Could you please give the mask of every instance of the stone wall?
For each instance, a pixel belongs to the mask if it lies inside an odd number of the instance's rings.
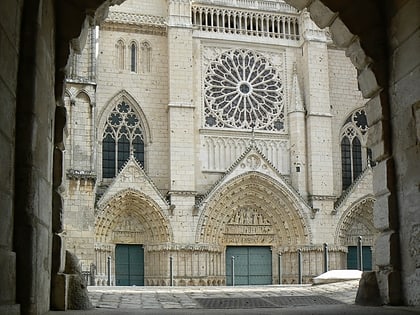
[[[20,47],[20,31],[23,2],[23,1],[4,1],[0,3],[0,47],[1,51],[0,66],[0,143],[0,159],[2,162],[2,175],[0,178],[0,206],[2,218],[0,222],[0,282],[2,285],[2,289],[0,293],[0,313],[15,314],[19,314],[19,307],[16,303],[16,255],[13,244],[14,204],[14,200],[15,182],[14,178],[15,162],[15,131],[16,109],[18,66],[18,62]]]
[[[420,3],[415,0],[410,1],[390,1],[390,9],[395,14],[391,14],[389,27],[390,35],[389,41],[390,47],[390,91],[392,136],[393,141],[392,152],[395,162],[395,177],[388,173],[396,188],[398,203],[389,205],[398,208],[400,229],[399,238],[401,246],[401,256],[396,252],[388,252],[386,248],[377,248],[377,256],[389,257],[390,261],[381,261],[381,271],[387,274],[387,266],[391,264],[401,268],[401,275],[403,295],[403,303],[410,305],[420,305],[420,288],[418,284],[420,280],[420,220],[419,211],[420,189],[420,170],[419,166],[420,156],[420,60],[418,52],[420,48]],[[392,219],[385,217],[386,213],[377,211],[375,222],[385,222]],[[395,288],[390,287],[390,291],[395,294]],[[381,178],[375,178],[376,183]]]

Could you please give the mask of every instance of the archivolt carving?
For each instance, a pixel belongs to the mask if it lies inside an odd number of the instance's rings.
[[[205,207],[200,218],[198,233],[196,237],[198,242],[210,244],[230,244],[243,245],[248,244],[252,245],[265,244],[288,246],[307,243],[310,238],[310,231],[301,207],[288,193],[281,189],[280,185],[264,175],[251,172],[245,175],[235,178],[213,195]]]
[[[137,191],[127,190],[111,198],[103,208],[97,214],[95,225],[95,234],[97,242],[110,243],[147,243],[151,244],[156,243],[170,242],[172,239],[172,233],[169,223],[162,213],[162,211],[156,203],[146,196]]]
[[[363,243],[366,244],[373,245],[377,232],[373,224],[373,207],[374,199],[371,197],[367,197],[358,201],[345,212],[341,218],[337,228],[337,234],[336,239],[338,244],[345,245],[357,245],[357,238],[359,235],[363,237]]]

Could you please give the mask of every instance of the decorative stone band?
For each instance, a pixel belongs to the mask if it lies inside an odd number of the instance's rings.
[[[296,246],[278,247],[277,249],[278,253],[297,253],[299,249],[303,252],[323,252],[324,248],[322,243],[318,245],[308,245]],[[328,247],[328,251],[331,252],[340,252],[347,253],[348,250],[346,246],[336,245],[332,244],[330,245],[329,243]],[[273,252],[275,252],[275,249],[273,249]]]
[[[130,26],[136,28],[140,32],[150,34],[165,35],[167,26],[165,18],[160,16],[148,15],[144,15],[131,13],[121,12],[110,12],[108,16],[103,25],[104,29],[114,30],[123,28],[124,29]]]
[[[89,180],[95,182],[97,177],[95,172],[82,170],[69,169],[66,173],[68,179],[79,180]]]
[[[211,244],[188,244],[168,243],[163,243],[159,244],[149,244],[144,246],[145,250],[149,252],[170,251],[192,251],[190,252],[196,251],[203,252],[207,251],[208,252],[218,252],[220,253],[224,251],[224,246],[217,245]]]

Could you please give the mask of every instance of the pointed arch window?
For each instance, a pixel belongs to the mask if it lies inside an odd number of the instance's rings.
[[[111,112],[106,122],[103,135],[102,148],[102,178],[114,178],[122,168],[132,153],[139,163],[144,166],[144,138],[143,127],[138,116],[128,103],[125,101],[120,101]]]
[[[137,46],[133,41],[130,46],[130,71],[133,72],[137,72],[137,67],[138,51]]]
[[[368,127],[365,112],[362,108],[353,112],[347,119],[341,133],[341,146],[342,168],[342,186],[343,190],[347,189],[353,182],[363,171],[364,167],[366,167],[370,150],[366,148],[366,140]]]
[[[149,43],[147,42],[143,42],[141,45],[141,69],[142,73],[150,73],[151,69],[151,47]]]
[[[118,70],[124,70],[125,64],[125,46],[123,41],[121,40],[119,40],[116,45],[116,65]]]

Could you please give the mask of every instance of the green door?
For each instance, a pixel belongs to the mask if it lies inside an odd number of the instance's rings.
[[[226,281],[227,285],[232,285],[232,256],[235,256],[234,265],[234,269],[235,285],[259,285],[272,284],[272,260],[270,247],[257,247],[235,246],[229,246],[226,250]]]
[[[372,270],[372,256],[371,247],[369,246],[362,246],[363,271],[368,271]],[[347,269],[358,269],[357,258],[357,246],[348,246],[347,263]]]
[[[117,244],[115,252],[115,263],[116,285],[121,286],[130,286],[135,285],[144,286],[144,248],[140,245],[133,245]]]

